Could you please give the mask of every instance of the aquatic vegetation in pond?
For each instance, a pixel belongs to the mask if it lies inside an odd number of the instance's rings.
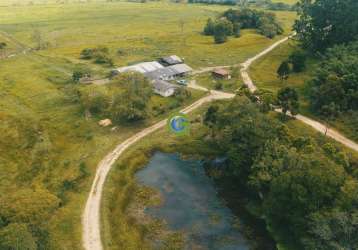
[[[145,212],[156,219],[164,219],[170,229],[183,232],[186,240],[186,248],[191,249],[198,247],[202,249],[244,250],[249,249],[248,244],[243,238],[236,225],[238,225],[238,220],[219,198],[215,189],[214,184],[210,178],[206,176],[202,163],[198,161],[181,160],[178,155],[172,154],[166,154],[158,152],[151,159],[148,165],[137,173],[138,180],[142,184],[159,190],[163,198],[163,202],[161,206],[147,208]]]

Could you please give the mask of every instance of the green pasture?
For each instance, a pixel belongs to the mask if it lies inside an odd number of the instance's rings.
[[[31,47],[35,46],[33,35],[34,31],[40,31],[44,42],[48,43],[48,49],[41,51],[42,54],[58,57],[64,57],[77,62],[82,49],[102,45],[109,47],[116,65],[121,66],[140,61],[154,60],[161,56],[175,54],[184,58],[191,66],[196,67],[238,63],[258,52],[273,42],[272,40],[264,37],[251,30],[242,31],[242,38],[231,38],[229,42],[221,45],[214,45],[212,37],[203,36],[201,32],[208,17],[214,18],[229,7],[225,6],[217,6],[177,4],[161,2],[141,4],[137,3],[119,2],[108,3],[102,2],[95,2],[86,4],[73,4],[53,5],[55,4],[24,6],[13,6],[0,8],[0,14],[1,18],[0,29],[9,33],[19,40]],[[285,29],[285,34],[289,33],[296,14],[292,12],[282,12],[275,12]],[[120,49],[121,53],[117,53]]]

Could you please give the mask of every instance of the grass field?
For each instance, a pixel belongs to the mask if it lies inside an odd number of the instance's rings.
[[[95,65],[90,62],[79,60],[79,53],[84,48],[102,45],[109,47],[111,55],[118,66],[144,60],[152,60],[163,55],[176,54],[185,58],[187,63],[195,68],[204,66],[239,63],[263,49],[274,41],[257,34],[253,30],[244,31],[241,38],[233,39],[222,45],[215,45],[210,37],[203,37],[200,33],[208,17],[214,17],[228,7],[216,6],[173,4],[162,2],[145,4],[121,2],[108,3],[104,2],[58,4],[38,4],[46,1],[34,1],[35,5],[28,5],[21,1],[0,1],[0,40],[9,42],[6,53],[20,52],[23,47],[35,47],[35,42],[32,37],[35,31],[39,31],[44,42],[49,44],[47,49],[28,53],[0,61],[0,192],[0,198],[7,194],[11,194],[22,188],[45,189],[61,198],[63,202],[46,224],[49,234],[49,249],[81,249],[81,236],[80,217],[95,168],[101,158],[117,144],[140,129],[157,120],[165,117],[167,113],[154,117],[143,123],[130,126],[119,126],[115,132],[107,128],[100,128],[97,124],[100,117],[86,119],[78,103],[69,102],[66,90],[66,83],[78,63],[85,64],[99,72],[106,72],[111,68]],[[292,12],[277,12],[278,17],[285,26],[286,34],[296,15]],[[160,105],[167,106],[173,105],[172,99],[164,99],[158,96],[153,96],[150,106]],[[200,97],[202,93],[192,92],[192,96],[184,105]],[[81,178],[84,165],[89,175]],[[118,54],[119,49],[125,53]]]
[[[144,60],[152,60],[164,55],[175,54],[185,58],[188,63],[194,67],[212,65],[231,64],[242,61],[256,53],[273,41],[257,34],[253,31],[245,31],[240,39],[233,38],[227,43],[220,45],[215,45],[212,38],[200,35],[207,18],[216,16],[228,7],[222,6],[211,6],[162,3],[150,3],[144,4],[121,2],[114,3],[103,3],[23,6],[7,7],[0,8],[0,14],[2,18],[0,29],[9,33],[21,41],[31,46],[35,46],[32,36],[35,30],[40,31],[44,41],[49,43],[49,49],[40,52],[47,55],[65,57],[76,62],[82,49],[99,45],[109,46],[116,65],[120,66]],[[295,12],[277,12],[278,18],[284,25],[286,33],[290,31],[290,26],[295,16]],[[116,54],[118,50],[123,51],[121,55]]]

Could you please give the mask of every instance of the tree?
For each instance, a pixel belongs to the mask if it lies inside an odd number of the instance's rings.
[[[323,118],[325,122],[325,135],[327,134],[329,125],[329,122],[339,115],[339,110],[338,112],[336,105],[333,103],[328,104],[330,105],[324,105],[321,110],[320,113],[321,113]]]
[[[288,79],[290,71],[289,63],[287,61],[283,61],[280,65],[277,71],[278,78],[282,80],[280,81],[286,80]]]
[[[204,29],[203,33],[208,36],[210,35],[214,35],[215,24],[213,20],[210,17],[207,21],[207,23]]]
[[[307,223],[308,217],[312,214],[320,211],[325,208],[334,206],[336,201],[340,195],[340,188],[344,185],[345,179],[345,175],[344,168],[335,164],[327,159],[322,158],[315,152],[308,154],[296,154],[295,158],[289,158],[285,161],[273,161],[273,163],[278,165],[285,170],[270,182],[268,194],[264,201],[264,210],[270,222],[271,226],[285,225],[285,230],[294,236],[297,240],[305,236],[310,227]],[[276,165],[267,166],[267,168],[273,167]]]
[[[355,249],[358,245],[358,238],[355,236],[358,235],[358,211],[349,212],[347,211],[341,211],[338,209],[333,209],[332,211],[316,212],[309,216],[308,221],[310,228],[308,235],[301,240],[306,249],[315,249],[319,250],[332,249]]]
[[[211,128],[216,124],[218,116],[218,113],[219,107],[215,105],[211,105],[206,112],[204,118],[204,124],[210,128]]]
[[[27,225],[26,224],[16,223],[12,223],[1,229],[0,230],[0,249],[7,250],[36,250],[37,248],[36,244],[36,240],[31,233]]]
[[[302,51],[296,50],[290,55],[289,60],[289,61],[292,65],[292,70],[297,73],[300,72],[301,72],[305,69],[306,55]]]
[[[258,104],[251,102],[246,96],[238,96],[233,101],[226,105],[219,106],[219,110],[214,107],[205,115],[204,122],[212,129],[211,134],[216,134],[214,143],[223,153],[224,151],[228,159],[229,165],[227,170],[230,176],[238,178],[237,182],[241,184],[246,184],[251,171],[251,167],[257,155],[262,149],[267,141],[283,137],[285,132],[282,125],[273,119],[260,112]]]
[[[225,19],[221,20],[220,20],[215,23],[214,32],[214,37],[215,43],[219,44],[224,43],[227,41],[227,37],[233,34],[233,27],[232,23]]]
[[[310,95],[310,105],[313,111],[326,116],[328,113],[331,118],[336,117],[342,113],[348,114],[350,112],[358,109],[358,42],[351,43],[353,44],[336,46],[327,50],[322,62],[314,73],[312,79],[307,83]]]
[[[233,24],[233,33],[236,38],[240,37],[241,35],[241,24],[236,22]]]
[[[263,90],[259,90],[254,93],[254,96],[259,96],[260,103],[259,101],[260,109],[260,111],[266,113],[272,110],[272,104],[277,102],[276,100],[276,96],[270,91]],[[256,102],[258,101],[256,100],[255,100]],[[257,100],[257,97],[256,98]]]
[[[91,86],[89,87],[81,90],[80,95],[80,99],[81,105],[87,117],[93,114],[97,115],[99,114],[103,114],[107,109],[109,107],[110,99],[108,95],[107,90],[105,87],[101,86]]]
[[[114,121],[118,123],[123,122],[135,122],[144,119],[148,114],[148,103],[152,94],[152,88],[150,85],[148,80],[142,75],[138,73],[130,73],[126,74],[122,74],[115,78],[112,84],[111,88],[114,93],[112,103],[109,108],[110,115]]]
[[[283,88],[278,91],[277,98],[278,105],[282,107],[282,111],[285,115],[289,110],[292,115],[296,115],[298,113],[299,105],[298,95],[295,89],[288,87],[284,87],[286,88]]]
[[[354,0],[333,0],[329,1],[325,0],[318,0],[314,1],[310,0],[300,0],[298,7],[299,20],[295,22],[294,28],[297,32],[298,36],[304,47],[314,51],[323,51],[328,48],[338,44],[343,44],[356,40],[358,33],[358,1]]]

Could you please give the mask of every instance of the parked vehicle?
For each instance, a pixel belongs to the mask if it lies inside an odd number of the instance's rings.
[[[178,83],[178,84],[187,86],[188,82],[187,80],[183,79],[175,81]]]

